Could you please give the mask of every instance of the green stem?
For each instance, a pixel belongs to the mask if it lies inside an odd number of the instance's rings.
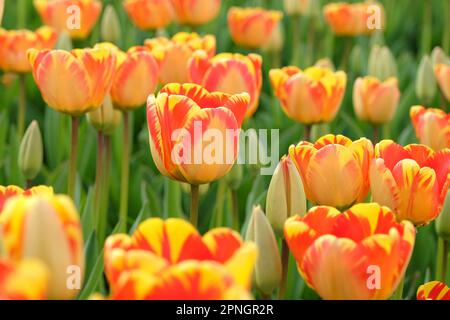
[[[445,25],[443,29],[443,39],[442,43],[443,49],[447,54],[450,54],[450,1],[446,0],[448,1],[444,1],[444,17]]]
[[[307,66],[311,66],[314,62],[314,57],[315,37],[315,18],[316,17],[312,16],[308,18],[309,20],[308,33],[307,44],[308,42],[307,49],[307,55],[306,62]]]
[[[346,37],[342,40],[344,40],[344,50],[340,65],[339,69],[342,70],[347,70],[347,65],[348,67],[349,60],[353,45],[353,39],[350,37]]]
[[[431,51],[432,41],[432,14],[431,1],[429,0],[424,0],[423,17],[422,33],[421,44],[421,51],[422,55],[429,53]]]
[[[403,276],[393,296],[393,300],[402,300],[403,296],[404,282],[405,281],[404,276]]]
[[[98,236],[102,244],[103,243],[106,233],[107,220],[109,203],[108,201],[110,180],[111,153],[111,139],[108,135],[104,135],[103,151],[104,159],[104,163],[102,167],[103,173],[102,175],[103,179],[101,191],[101,195],[100,216]]]
[[[227,186],[225,181],[222,179],[223,180],[219,180],[214,210],[214,214],[213,227],[218,227],[223,226],[224,208],[225,195]]]
[[[291,64],[295,66],[300,66],[301,62],[301,51],[300,30],[300,15],[293,15],[291,16],[292,26],[292,44],[293,48],[292,55],[292,60]]]
[[[120,231],[125,233],[127,230],[127,215],[128,203],[129,181],[129,173],[130,133],[129,113],[126,110],[123,114],[124,123],[123,140],[123,156],[122,160],[121,183],[121,187],[119,219]]]
[[[449,249],[448,242],[440,237],[439,236],[438,240],[437,264],[436,265],[436,280],[440,281],[445,283],[446,277],[447,265]]]
[[[95,187],[94,200],[94,211],[95,223],[97,230],[98,243],[101,247],[101,240],[100,236],[102,225],[101,221],[102,217],[101,211],[102,209],[102,199],[103,201],[102,193],[104,178],[103,180],[104,152],[104,135],[99,131],[97,135],[97,139],[98,143],[97,148],[96,171]]]
[[[239,232],[240,230],[240,221],[239,212],[238,199],[238,195],[237,190],[232,190],[231,188],[232,207],[233,219],[233,226],[235,230]]]
[[[282,274],[279,291],[278,299],[281,300],[285,297],[286,285],[289,263],[289,249],[287,243],[285,239],[283,239],[282,242],[281,254],[282,270]]]
[[[380,126],[376,124],[373,124],[373,137],[372,141],[374,145],[378,143],[380,140]]]
[[[18,108],[17,125],[18,135],[21,139],[22,138],[24,131],[25,126],[26,106],[26,75],[25,73],[21,73],[20,75],[19,73],[19,95]]]
[[[198,224],[198,220],[199,200],[199,186],[197,185],[191,185],[191,198],[190,217],[190,221],[192,225],[196,228],[197,228]]]
[[[303,140],[306,141],[310,141],[311,139],[311,137],[312,125],[308,124],[309,125],[304,125],[304,135]]]
[[[27,6],[28,0],[18,0],[17,3],[17,23],[18,29],[22,29],[26,28],[27,14]]]
[[[77,159],[77,152],[78,134],[79,118],[72,115],[71,122],[71,150],[69,166],[68,185],[68,195],[73,199],[75,199],[76,177]]]

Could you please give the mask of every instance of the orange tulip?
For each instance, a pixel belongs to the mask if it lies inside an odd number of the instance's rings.
[[[110,49],[116,56],[117,60],[115,73],[113,83],[111,89],[111,96],[113,100],[115,108],[124,110],[128,110],[138,108],[146,102],[148,96],[154,92],[158,83],[159,68],[158,64],[150,52],[144,47],[138,46],[132,47],[125,53],[111,43],[100,43],[95,47]]]
[[[174,17],[174,13],[170,0],[125,0],[123,5],[126,11],[132,20],[135,25],[140,29],[144,30],[153,29],[158,29],[163,28],[169,25],[172,21]]]
[[[417,299],[420,300],[450,300],[450,288],[443,283],[441,282],[436,281],[432,281],[420,286],[417,292]]]
[[[424,145],[413,144],[403,147],[390,140],[383,140],[375,146],[375,158],[370,167],[370,182],[373,200],[392,209],[396,214],[399,221],[408,220],[418,226],[427,224],[438,216],[445,199],[450,182],[450,149],[446,149],[436,152]]]
[[[160,82],[164,85],[170,83],[185,83],[189,81],[188,72],[188,61],[196,50],[204,50],[210,58],[215,55],[216,47],[216,41],[214,36],[208,35],[201,37],[196,33],[189,33],[181,32],[176,34],[170,39],[162,37],[145,40],[145,46],[149,48],[160,65]]]
[[[13,30],[7,31],[3,29],[0,29],[0,67],[3,71],[8,72],[23,73],[30,72],[31,70],[27,57],[27,50],[32,48],[39,49],[52,49],[57,39],[57,35],[55,31],[48,27],[41,27],[34,32],[27,30]]]
[[[8,200],[16,196],[21,196],[44,195],[53,195],[53,188],[46,186],[38,186],[25,190],[17,186],[12,185],[8,186],[0,186],[0,215],[7,201]]]
[[[424,144],[436,151],[447,148],[450,148],[450,115],[439,109],[426,109],[421,106],[413,106],[410,111],[411,119],[415,129],[416,135],[420,141],[421,144]]]
[[[16,264],[0,258],[0,300],[40,300],[46,298],[48,275],[49,277],[48,271],[44,264],[37,260],[23,260]]]
[[[327,68],[315,67],[311,67],[303,71],[296,67],[286,67],[282,69],[271,69],[269,75],[273,89],[276,96],[280,101],[282,107],[287,116],[301,123],[309,125],[314,123],[329,122],[333,120],[340,108],[345,92],[347,77],[343,71],[334,72]]]
[[[396,222],[395,215],[389,208],[381,206],[375,203],[365,203],[356,205],[342,213],[331,207],[322,206],[312,208],[304,217],[296,216],[288,219],[285,225],[285,238],[291,251],[297,262],[298,269],[308,285],[312,288],[324,299],[349,299],[353,300],[386,299],[391,296],[404,274],[410,259],[414,245],[416,232],[414,227],[409,221]]]
[[[289,149],[289,156],[294,162],[301,175],[304,185],[307,198],[315,204],[320,205],[327,205],[339,208],[345,208],[364,200],[369,190],[369,184],[368,177],[370,161],[373,159],[373,147],[371,142],[367,139],[363,138],[353,142],[345,136],[329,134],[320,138],[315,144],[303,141],[296,146],[292,145]]]
[[[395,78],[390,78],[383,82],[374,77],[369,76],[362,78],[357,78],[353,88],[353,101],[355,113],[359,119],[375,124],[383,124],[391,121],[393,118],[397,109],[400,97],[400,92],[398,88],[398,80]]]
[[[250,54],[246,56],[240,54],[224,53],[219,54],[212,58],[208,57],[207,53],[203,51],[197,51],[189,61],[189,81],[200,84],[210,91],[215,91],[224,92],[228,94],[236,94],[244,92],[249,93],[251,99],[249,108],[246,116],[251,117],[257,109],[262,83],[262,74],[261,70],[262,64],[262,57],[256,54]]]
[[[34,4],[36,9],[44,23],[54,28],[59,32],[64,31],[68,32],[73,39],[83,39],[87,37],[93,28],[101,12],[102,5],[100,1],[96,0],[34,0]]]
[[[231,7],[228,12],[228,25],[233,41],[238,45],[249,48],[258,48],[262,47],[268,43],[277,25],[283,17],[283,13],[279,11],[264,10],[263,8],[247,8]]]
[[[52,108],[57,110],[74,116],[78,116],[101,106],[107,93],[110,91],[114,74],[114,67],[116,63],[115,55],[109,50],[104,48],[96,48],[92,49],[76,49],[69,52],[61,50],[42,50],[30,49],[28,52],[28,59],[31,65],[34,78],[46,103]]]
[[[349,4],[349,3],[340,2],[338,3],[330,3],[323,8],[323,11],[326,21],[336,35],[343,36],[356,36],[373,32],[378,29],[384,29],[385,19],[383,6],[379,3],[368,3],[370,2]],[[376,22],[380,22],[377,27]],[[379,12],[380,16],[376,16]]]
[[[435,74],[441,90],[444,96],[446,97],[447,101],[450,101],[450,65],[440,64],[438,64],[435,68]]]
[[[225,297],[229,287],[242,288],[234,293],[241,293],[250,287],[253,267],[256,260],[256,246],[252,243],[244,243],[238,233],[226,228],[220,228],[211,230],[202,237],[191,224],[181,219],[169,219],[165,221],[158,218],[153,218],[142,222],[132,236],[121,234],[112,235],[105,241],[105,272],[111,287],[112,297],[118,299],[143,299],[147,298],[158,299],[166,298],[173,299],[190,297],[194,299],[216,298],[220,299]],[[194,285],[177,289],[179,280],[173,278],[175,274],[179,274],[183,280]],[[140,282],[145,285],[146,289],[139,292],[134,291],[135,285]],[[195,285],[198,281],[204,283],[206,287]],[[188,276],[191,271],[194,276]],[[229,284],[224,286],[224,282]]]
[[[192,84],[169,84],[162,89],[157,97],[151,95],[148,100],[147,107],[148,128],[150,135],[150,147],[154,162],[161,173],[166,176],[179,181],[196,185],[208,183],[224,176],[230,171],[238,155],[238,133],[247,111],[250,99],[247,93],[238,94],[233,96],[218,92],[210,93],[201,86]]]
[[[176,13],[177,19],[179,23],[191,25],[196,26],[205,24],[216,18],[219,13],[221,5],[221,0],[171,0]]]
[[[84,259],[82,233],[80,221],[75,207],[71,199],[66,196],[54,195],[40,195],[25,197],[16,197],[8,201],[0,217],[0,235],[3,239],[7,257],[13,261],[18,262],[25,258],[35,258],[41,260],[49,270],[49,278],[48,296],[52,299],[70,299],[76,296],[81,286],[84,267]],[[69,286],[69,283],[76,285],[77,281],[69,282],[72,267],[76,267],[79,271],[73,274],[78,277],[79,288]]]

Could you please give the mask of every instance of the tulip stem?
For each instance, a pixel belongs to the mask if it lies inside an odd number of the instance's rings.
[[[432,14],[431,1],[429,0],[425,0],[423,3],[424,6],[423,11],[422,30],[421,47],[422,55],[429,53],[431,51],[432,41]]]
[[[284,299],[286,288],[286,284],[288,272],[289,262],[289,249],[287,243],[285,239],[282,239],[281,250],[282,274],[278,298],[280,300]]]
[[[342,70],[346,70],[347,68],[350,56],[353,46],[353,39],[350,37],[345,37],[343,38],[344,42],[344,50],[340,65],[339,69]]]
[[[444,30],[443,35],[443,41],[442,45],[444,50],[446,54],[450,54],[450,1],[444,1],[444,17],[445,25],[443,29]]]
[[[393,300],[402,300],[403,295],[403,291],[404,287],[405,276],[403,276],[400,281],[395,292],[393,296]]]
[[[240,223],[239,212],[238,199],[238,195],[237,190],[235,190],[231,189],[232,204],[233,222],[233,226],[236,231],[240,231]]]
[[[73,199],[75,199],[76,177],[77,157],[78,130],[79,122],[79,118],[75,116],[72,116],[71,121],[71,150],[69,166],[68,187],[68,195]]]
[[[19,98],[18,105],[17,126],[18,134],[19,138],[22,138],[24,131],[25,126],[26,106],[26,77],[25,73],[21,73],[20,75],[19,73]]]
[[[293,15],[291,16],[292,28],[292,43],[293,47],[292,54],[292,60],[291,64],[295,66],[300,66],[301,58],[300,60],[301,53],[300,30],[300,15]]]
[[[103,161],[104,163],[102,167],[103,172],[102,175],[103,180],[101,190],[100,216],[98,236],[102,244],[104,240],[106,233],[107,217],[108,207],[109,185],[110,177],[109,170],[110,172],[111,154],[111,140],[109,136],[103,135],[104,142],[103,143]]]
[[[373,144],[377,144],[380,140],[380,126],[376,124],[374,124],[373,127]]]
[[[308,33],[307,44],[308,44],[307,49],[307,58],[306,65],[309,66],[313,64],[314,62],[314,51],[315,31],[315,16],[311,16],[307,19],[309,19]]]
[[[437,264],[436,267],[436,280],[443,282],[445,282],[446,278],[447,265],[448,259],[449,248],[448,247],[448,241],[445,240],[440,237],[438,239]]]
[[[312,125],[308,125],[310,124],[304,126],[304,135],[303,140],[306,141],[310,141],[311,139],[311,137]]]
[[[191,198],[190,217],[190,221],[193,226],[197,228],[198,222],[199,199],[199,186],[197,185],[191,184]]]
[[[98,242],[101,246],[101,240],[100,236],[102,224],[101,222],[102,218],[101,210],[102,206],[102,185],[104,180],[103,177],[104,145],[104,136],[100,130],[97,135],[97,139],[98,143],[97,148],[96,171],[95,188],[94,205],[94,209],[95,225],[97,228],[97,232]]]
[[[130,133],[129,113],[125,110],[123,113],[124,126],[123,137],[123,155],[122,160],[121,183],[120,201],[119,222],[120,228],[119,228],[121,232],[126,232],[127,228],[127,215],[128,203],[129,181],[129,173]]]
[[[32,179],[27,179],[26,182],[26,189],[31,189],[29,188],[33,187],[33,183]]]

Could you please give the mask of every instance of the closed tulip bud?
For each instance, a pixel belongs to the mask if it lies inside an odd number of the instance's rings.
[[[97,130],[107,135],[111,135],[119,124],[121,120],[121,112],[115,109],[114,109],[111,97],[109,94],[105,98],[105,100],[100,108],[95,109],[87,114],[87,119],[90,124]]]
[[[228,175],[225,176],[225,179],[229,187],[233,190],[237,190],[239,187],[242,181],[243,177],[243,165],[237,164],[235,164]]]
[[[18,161],[19,167],[22,173],[27,180],[31,180],[34,179],[41,169],[43,161],[43,147],[42,138],[38,123],[34,120],[29,126],[25,133],[20,146]]]
[[[267,217],[275,231],[280,235],[283,235],[284,225],[286,220],[293,215],[298,215],[303,216],[306,212],[306,197],[301,177],[293,162],[288,157],[284,156],[276,168],[271,180],[267,194],[266,205],[266,211]]]
[[[246,241],[253,241],[257,245],[259,254],[256,263],[254,273],[256,285],[263,293],[268,295],[272,293],[273,290],[277,288],[280,282],[282,270],[280,254],[275,236],[270,224],[259,205],[253,208],[253,210],[246,234]]]
[[[432,63],[428,55],[425,55],[422,59],[419,66],[417,75],[416,80],[416,96],[427,105],[431,105],[437,91],[437,84]]]
[[[440,88],[443,95],[447,100],[448,101],[450,101],[450,65],[442,64],[437,64],[435,67],[435,72],[436,78]]]
[[[105,10],[101,23],[101,36],[103,40],[116,44],[120,42],[121,37],[121,33],[120,22],[117,13],[112,5],[108,5]]]
[[[83,244],[81,226],[78,214],[72,200],[66,196],[48,196],[40,195],[28,197],[15,197],[8,201],[0,217],[0,227],[3,233],[5,248],[9,259],[15,262],[21,261],[25,258],[35,258],[40,260],[46,265],[50,272],[48,295],[49,299],[71,299],[77,295],[82,283],[84,267]]]
[[[279,22],[270,36],[269,42],[262,47],[262,50],[266,52],[272,52],[276,53],[281,51],[283,47],[284,43],[284,36],[281,24]]]
[[[431,60],[433,65],[442,64],[450,64],[450,59],[443,50],[443,49],[439,47],[435,47],[432,52],[431,55]]]
[[[445,201],[442,209],[441,212],[436,221],[436,231],[439,236],[447,241],[450,241],[450,192],[447,191],[447,193]]]
[[[72,41],[68,32],[64,31],[63,31],[59,34],[55,47],[55,49],[63,50],[67,51],[71,51],[73,48]]]
[[[369,58],[368,69],[368,74],[373,76],[383,81],[391,77],[397,77],[397,65],[395,59],[388,47],[382,47],[374,46],[371,51]]]

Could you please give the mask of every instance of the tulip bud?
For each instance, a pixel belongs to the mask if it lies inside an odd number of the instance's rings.
[[[335,71],[335,67],[332,61],[328,58],[321,58],[323,59],[319,59],[315,64],[315,67],[321,68],[325,68],[329,69],[333,71]]]
[[[58,39],[55,46],[55,49],[58,49],[67,51],[71,51],[73,48],[72,41],[68,32],[64,31],[63,31],[59,33]]]
[[[436,231],[439,237],[440,237],[446,240],[446,241],[450,241],[450,192],[447,192],[447,194],[444,205],[440,214],[436,220]]]
[[[434,69],[431,61],[428,55],[425,55],[422,59],[419,66],[417,75],[416,80],[416,95],[420,100],[424,102],[425,105],[431,105],[436,94],[437,90],[437,82],[435,76]]]
[[[101,36],[104,41],[110,42],[116,44],[120,43],[121,35],[121,31],[119,19],[115,10],[112,5],[108,5],[105,9],[103,17],[101,23]]]
[[[316,15],[318,10],[317,10],[320,4],[318,2],[320,1],[314,0],[284,0],[284,9],[287,14],[291,16],[295,16],[299,15],[308,16]]]
[[[263,293],[268,295],[272,293],[272,291],[278,287],[281,279],[282,270],[280,254],[275,236],[269,222],[260,207],[256,205],[253,209],[246,234],[246,241],[252,241],[257,245],[259,254],[255,266],[255,281],[257,286]]]
[[[87,114],[87,119],[90,124],[97,130],[107,135],[111,135],[119,124],[121,120],[121,112],[115,109],[114,109],[111,97],[110,95],[107,95],[101,107],[95,109]]]
[[[26,131],[21,143],[19,153],[18,160],[18,164],[21,171],[24,176],[27,180],[31,180],[35,178],[41,169],[43,161],[43,145],[41,133],[39,127],[38,122],[33,120]]]
[[[78,214],[72,200],[66,196],[40,196],[18,197],[9,199],[0,217],[0,224],[4,240],[5,248],[9,259],[13,261],[20,261],[25,258],[35,258],[40,260],[46,265],[50,272],[50,276],[48,296],[51,299],[70,299],[75,297],[78,293],[83,280],[84,264],[82,233]]]
[[[368,74],[377,78],[382,81],[384,81],[391,77],[397,77],[397,65],[395,59],[388,47],[383,47],[373,46],[369,57],[368,70]]]
[[[274,172],[269,187],[266,200],[266,211],[268,219],[278,235],[283,236],[284,225],[286,220],[293,215],[298,215],[303,216],[306,212],[306,198],[304,189],[300,174],[294,164],[289,157],[284,156],[281,160]]]
[[[443,49],[439,47],[435,47],[432,52],[431,55],[431,60],[433,65],[442,64],[450,64],[450,59],[443,50]]]
[[[242,181],[243,177],[243,165],[239,164],[235,164],[229,173],[224,178],[228,185],[232,190],[237,190],[239,187]]]
[[[270,52],[277,53],[281,51],[283,47],[284,43],[284,36],[281,23],[278,23],[271,34],[270,37],[269,41],[261,49],[265,52]]]

